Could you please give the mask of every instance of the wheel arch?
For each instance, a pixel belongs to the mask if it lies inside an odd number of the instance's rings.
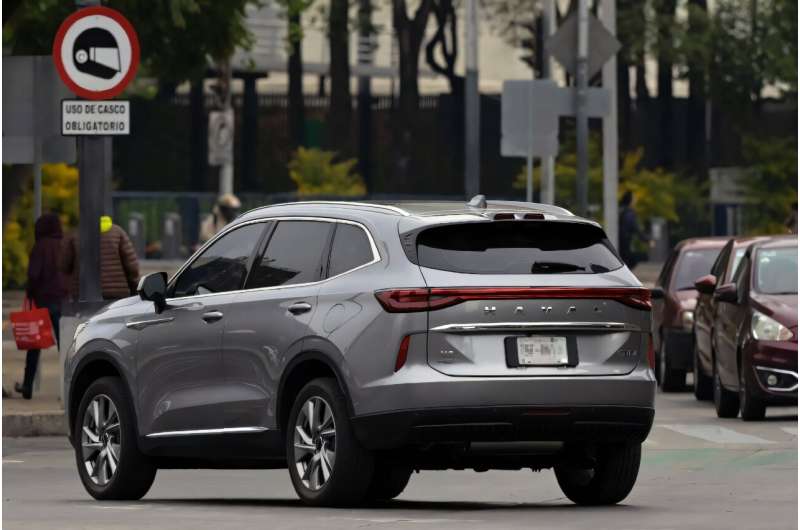
[[[129,382],[125,376],[125,371],[119,361],[112,355],[106,351],[92,351],[84,355],[74,370],[70,381],[67,407],[68,432],[72,441],[73,428],[78,407],[82,397],[91,384],[99,378],[108,376],[120,378],[123,382],[123,388],[130,400],[134,394]],[[131,401],[132,408],[136,411],[135,403]],[[139,429],[134,420],[134,428]]]
[[[275,410],[276,427],[282,431],[286,426],[291,408],[295,398],[305,384],[318,377],[334,377],[346,399],[346,404],[349,415],[354,415],[354,410],[348,387],[339,365],[326,350],[328,349],[312,343],[289,362],[284,370],[279,382]]]

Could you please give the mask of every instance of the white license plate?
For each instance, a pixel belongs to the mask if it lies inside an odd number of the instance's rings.
[[[536,336],[522,337],[517,338],[517,345],[518,361],[520,366],[553,365],[568,365],[567,341],[566,337]]]

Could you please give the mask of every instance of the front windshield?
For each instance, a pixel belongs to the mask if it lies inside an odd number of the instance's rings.
[[[720,249],[703,249],[701,250],[687,250],[681,256],[677,264],[673,290],[677,290],[694,289],[694,282],[698,278],[709,273],[714,262],[720,252]]]
[[[785,247],[781,248],[763,249],[757,251],[755,263],[754,290],[759,293],[766,294],[796,294],[798,286],[798,256],[797,247]]]

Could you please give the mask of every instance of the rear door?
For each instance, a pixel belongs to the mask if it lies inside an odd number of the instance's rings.
[[[424,230],[417,237],[417,256],[422,273],[431,291],[431,307],[440,307],[429,312],[428,362],[437,371],[456,376],[510,376],[621,375],[631,372],[640,360],[645,362],[650,317],[648,291],[630,286],[639,283],[622,264],[599,227],[583,223],[540,221],[495,221],[445,225]]]
[[[282,368],[292,356],[302,351],[303,338],[309,335],[309,325],[317,308],[318,283],[323,275],[326,253],[335,223],[318,220],[279,220],[273,227],[254,262],[243,291],[238,293],[230,309],[223,339],[223,361],[228,393],[227,428],[257,427],[274,428],[274,401]]]

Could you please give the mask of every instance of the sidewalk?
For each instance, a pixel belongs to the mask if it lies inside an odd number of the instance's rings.
[[[61,435],[66,433],[66,421],[59,395],[61,372],[58,361],[58,350],[54,347],[43,351],[40,358],[41,384],[39,391],[34,393],[33,399],[25,400],[13,391],[14,383],[22,379],[26,352],[17,350],[10,330],[8,318],[10,312],[18,310],[22,305],[23,291],[4,291],[2,303],[2,383],[4,388],[11,393],[12,398],[2,399],[3,436],[28,436]],[[661,263],[641,263],[634,271],[645,286],[652,287],[661,269]],[[141,274],[162,271],[172,274],[178,267],[180,262],[147,260],[141,262]]]
[[[66,433],[66,422],[62,403],[59,398],[61,373],[58,349],[54,347],[42,351],[40,359],[41,383],[38,391],[34,390],[33,400],[25,400],[13,390],[15,382],[21,381],[24,369],[26,352],[17,350],[9,324],[9,314],[21,308],[24,295],[24,291],[11,291],[7,290],[3,292],[2,307],[2,387],[13,396],[2,400],[2,436],[30,436],[61,435]],[[165,271],[172,275],[182,263],[177,261],[141,260],[140,271],[142,275],[154,272]]]

